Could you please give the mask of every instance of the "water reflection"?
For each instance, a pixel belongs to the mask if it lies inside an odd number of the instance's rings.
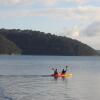
[[[58,98],[58,100],[79,100],[75,98],[77,97],[73,97],[75,96],[71,95],[72,91],[70,87],[69,88],[70,84],[70,79],[65,77],[53,77],[54,81],[52,81],[51,86],[53,87],[50,87],[49,91],[52,91],[52,94],[55,94],[53,98],[51,99],[56,100],[55,98]],[[50,97],[52,96],[50,95],[49,95]]]
[[[55,76],[54,79],[55,80],[56,80],[60,79],[64,81],[64,80],[68,80],[67,79],[66,77],[59,77]]]
[[[54,80],[58,80],[58,77],[56,76],[54,76]]]

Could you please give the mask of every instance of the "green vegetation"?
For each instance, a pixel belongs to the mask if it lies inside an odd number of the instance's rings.
[[[21,53],[21,50],[12,42],[7,39],[1,35],[0,36],[0,54],[17,54]]]
[[[29,55],[66,55],[73,56],[77,55],[75,56],[86,55],[97,55],[97,52],[92,48],[87,45],[80,42],[76,40],[74,40],[70,38],[59,36],[49,34],[51,33],[45,34],[44,32],[28,30],[11,29],[11,30],[4,29],[0,29],[0,34],[2,35],[10,41],[11,41],[15,44],[21,49],[22,53],[22,54]],[[16,49],[19,51],[21,51],[18,48]],[[12,53],[15,51],[17,50],[14,50],[13,49]],[[14,49],[14,47],[13,46],[9,46],[12,47]],[[7,43],[9,43],[8,40]],[[3,45],[5,45],[4,43]],[[8,49],[7,50],[8,52]]]

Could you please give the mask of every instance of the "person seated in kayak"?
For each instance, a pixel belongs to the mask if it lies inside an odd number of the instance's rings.
[[[61,74],[65,74],[67,72],[65,71],[67,70],[63,69]]]
[[[68,66],[66,66],[66,70],[64,69],[63,69],[61,74],[66,74]]]
[[[58,73],[57,69],[54,70],[54,75],[57,75]]]

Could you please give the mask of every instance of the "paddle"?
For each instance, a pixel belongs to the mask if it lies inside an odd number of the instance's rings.
[[[67,64],[66,66],[66,70],[68,68]]]
[[[51,70],[55,70],[56,69],[52,67],[52,69],[49,65],[49,69]]]
[[[50,66],[48,67],[52,70],[53,70],[57,69],[52,67],[52,69]],[[66,64],[66,67],[65,65],[67,71],[68,67]]]

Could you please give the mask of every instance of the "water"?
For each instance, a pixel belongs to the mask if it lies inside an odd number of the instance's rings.
[[[4,55],[0,56],[0,100],[99,100],[100,98],[100,57],[78,57],[58,56],[5,56],[7,55],[3,56]],[[61,79],[63,78],[54,79],[54,78],[49,76],[49,75],[54,72],[51,69],[52,67],[60,69],[58,70],[60,71],[64,66],[68,65],[70,67],[68,68],[69,72],[73,74],[73,77],[71,78]]]

